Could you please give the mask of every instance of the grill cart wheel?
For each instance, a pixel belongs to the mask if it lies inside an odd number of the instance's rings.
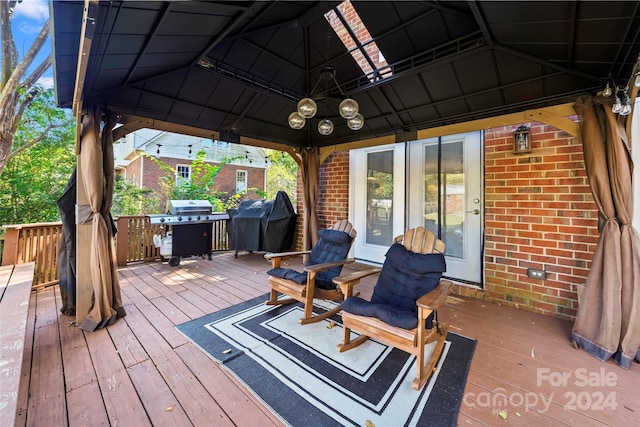
[[[173,256],[169,259],[168,264],[173,267],[180,265],[180,257],[176,256]]]

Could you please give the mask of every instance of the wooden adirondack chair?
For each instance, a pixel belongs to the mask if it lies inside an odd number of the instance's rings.
[[[438,256],[426,258],[439,262],[436,258],[441,258],[443,268],[445,244],[430,231],[419,227],[407,230],[403,236],[396,237],[383,267],[366,270],[335,278],[334,283],[338,284],[347,297],[342,306],[343,342],[336,348],[341,352],[349,350],[372,338],[417,356],[417,374],[411,386],[417,390],[422,388],[429,378],[441,354],[448,329],[448,324],[437,322],[437,309],[443,304],[452,285],[450,281],[438,278],[444,269],[427,279],[418,279],[425,283],[432,280],[430,285],[422,288],[418,287],[409,301],[414,300],[417,313],[402,313],[408,315],[401,321],[397,318],[397,301],[384,300],[389,293],[382,290],[384,286],[388,290],[392,287],[394,293],[405,284],[395,277],[402,275],[388,270],[386,275],[384,269],[392,269],[390,258],[392,250],[407,259],[413,257],[409,265],[403,265],[402,269],[410,270],[416,263],[419,267],[426,265],[419,254],[434,254]],[[355,297],[350,297],[354,292],[353,288],[364,276],[380,273],[371,302]],[[437,342],[434,350],[429,359],[425,361],[425,345],[433,341]],[[391,318],[394,323],[402,323],[404,327],[397,326],[372,315],[380,316],[385,319]],[[351,330],[361,333],[358,338],[351,340]],[[427,329],[426,323],[431,316],[433,320],[433,328]],[[415,319],[416,327],[408,327],[404,326]],[[430,287],[434,288],[423,294],[421,289]],[[380,284],[389,277],[393,283]],[[394,244],[401,244],[403,248]]]
[[[272,269],[267,272],[270,276],[269,281],[271,286],[270,297],[266,304],[269,305],[286,304],[298,301],[304,303],[304,316],[298,321],[302,324],[316,322],[327,318],[339,312],[340,306],[319,315],[313,316],[313,298],[342,302],[345,296],[339,287],[332,282],[333,278],[339,275],[344,264],[354,261],[346,257],[357,234],[351,223],[344,219],[334,224],[331,228],[319,231],[320,238],[311,251],[300,251],[280,253],[266,253],[264,257],[272,262]],[[309,259],[306,264],[303,272],[281,267],[282,259],[302,255],[309,255]],[[279,292],[290,297],[278,299]]]

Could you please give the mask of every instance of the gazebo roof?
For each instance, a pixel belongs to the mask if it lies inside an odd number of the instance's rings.
[[[233,143],[244,137],[301,147],[331,145],[389,135],[403,136],[419,130],[575,101],[578,95],[602,90],[609,76],[612,84],[625,85],[633,72],[640,48],[640,3],[633,1],[491,1],[473,2],[449,1],[353,1],[353,6],[388,65],[380,65],[368,39],[345,45],[323,16],[340,2],[290,1],[110,1],[89,4],[85,29],[83,23],[83,2],[52,1],[55,77],[58,105],[72,108],[81,95],[83,103],[103,105],[124,116],[136,116],[208,130]],[[363,129],[353,132],[337,114],[337,100],[321,101],[318,116],[330,116],[335,124],[333,135],[323,136],[316,131],[316,118],[301,130],[290,129],[286,121],[299,99],[308,96],[326,66],[333,68],[342,90],[358,101],[365,123]],[[348,49],[356,53],[362,48],[370,54],[372,70],[367,76]],[[337,88],[322,81],[314,95],[339,96]]]

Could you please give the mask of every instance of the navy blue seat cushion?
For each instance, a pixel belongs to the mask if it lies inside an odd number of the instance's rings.
[[[343,231],[328,229],[323,229],[318,231],[319,239],[312,249],[308,260],[305,264],[306,266],[339,261],[345,259],[350,249],[353,237]],[[342,265],[320,272],[316,276],[315,283],[317,288],[324,289],[335,289],[336,285],[331,281],[341,273]],[[306,284],[307,280],[307,273],[287,268],[274,268],[267,271],[269,275],[286,279],[291,280],[299,284]]]
[[[358,297],[349,297],[342,305],[343,310],[354,314],[375,317],[391,325],[407,329],[411,329],[417,327],[417,299],[434,289],[438,284],[443,272],[447,270],[444,257],[441,253],[421,254],[406,250],[402,244],[394,243],[388,252],[370,302]],[[427,328],[431,327],[431,315],[427,323]]]

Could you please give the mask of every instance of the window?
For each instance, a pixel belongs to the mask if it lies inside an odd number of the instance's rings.
[[[236,193],[246,192],[247,188],[247,171],[245,170],[237,170],[236,173]]]
[[[190,184],[191,180],[191,165],[180,165],[180,164],[176,166],[176,185],[186,185]]]
[[[226,150],[230,147],[229,146],[228,142],[225,141],[215,140],[215,148],[221,150]]]

